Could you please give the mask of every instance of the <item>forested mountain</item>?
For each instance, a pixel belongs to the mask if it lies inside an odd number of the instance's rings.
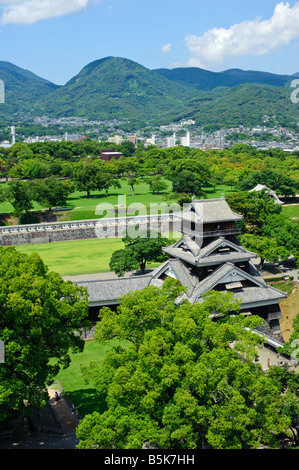
[[[244,84],[230,88],[220,88],[207,92],[202,92],[196,97],[191,100],[185,105],[190,109],[179,115],[173,115],[173,120],[178,120],[182,118],[191,117],[200,125],[206,126],[207,129],[214,130],[227,127],[235,127],[239,125],[249,126],[262,125],[278,125],[282,127],[290,127],[296,129],[299,121],[299,106],[291,102],[291,93],[290,89],[278,88],[273,86],[257,84]]]
[[[181,112],[184,108],[184,103],[189,99],[197,95],[197,90],[177,84],[142,66],[130,60],[116,57],[109,57],[93,62],[84,67],[78,74],[62,87],[54,91],[51,95],[38,100],[35,106],[35,114],[46,114],[50,116],[79,116],[94,119],[151,119],[156,116],[167,115],[170,111]]]
[[[0,61],[0,79],[4,82],[5,88],[5,103],[1,103],[0,108],[0,117],[11,120],[15,114],[21,115],[30,112],[34,103],[40,98],[47,95],[60,87],[44,79],[27,70],[21,68],[15,65],[5,61]]]
[[[186,68],[164,69],[156,69],[155,71],[162,76],[179,84],[191,86],[199,90],[208,91],[218,87],[232,87],[246,83],[257,83],[280,87],[283,87],[291,81],[294,77],[286,75],[281,75],[257,71],[246,71],[238,69],[232,69],[221,72],[213,72],[194,67]]]
[[[195,119],[197,123],[214,129],[225,127],[234,127],[240,124],[251,126],[264,123],[263,116],[269,116],[269,123],[296,128],[299,118],[299,107],[291,101],[290,81],[297,76],[286,76],[267,73],[234,69],[219,73],[212,72],[196,68],[181,68],[170,70],[162,69],[154,71],[128,59],[117,57],[107,57],[88,64],[75,76],[63,86],[58,86],[8,62],[0,62],[0,78],[5,84],[5,103],[0,104],[0,118],[12,122],[22,116],[35,116],[66,117],[75,116],[98,120],[129,120],[140,126],[147,123],[156,124],[165,124],[185,118]]]

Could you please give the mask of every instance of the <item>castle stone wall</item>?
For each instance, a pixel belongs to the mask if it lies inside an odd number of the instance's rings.
[[[139,231],[147,229],[161,233],[170,233],[174,231],[180,231],[180,218],[175,215],[168,215],[146,216],[110,219],[99,219],[83,221],[63,222],[3,227],[0,228],[0,246],[11,246],[35,244],[47,243],[63,241],[103,238],[112,238],[123,237],[127,230],[132,237]]]

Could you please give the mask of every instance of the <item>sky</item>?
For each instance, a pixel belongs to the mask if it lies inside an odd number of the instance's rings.
[[[150,69],[184,67],[199,67],[217,72],[233,68],[240,68],[244,70],[257,70],[290,75],[299,72],[299,1],[255,0],[154,0],[0,0],[0,60],[11,62],[59,85],[63,85],[89,63],[108,56],[123,57],[130,59]]]

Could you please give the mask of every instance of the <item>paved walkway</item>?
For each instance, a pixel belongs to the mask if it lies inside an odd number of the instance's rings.
[[[281,366],[285,364],[286,364],[293,370],[298,370],[298,368],[294,363],[294,362],[284,356],[281,355],[276,352],[271,348],[265,345],[260,349],[258,349],[258,360],[257,362],[261,364],[262,368],[265,373],[269,368],[269,366]]]
[[[76,435],[76,428],[79,423],[78,418],[65,397],[61,396],[57,402],[55,398],[55,388],[48,389],[50,399],[46,406],[39,412],[39,416],[33,419],[35,426],[39,426],[38,430],[32,432],[19,439],[4,442],[0,444],[0,449],[75,449],[78,442]],[[56,390],[60,393],[58,389]]]

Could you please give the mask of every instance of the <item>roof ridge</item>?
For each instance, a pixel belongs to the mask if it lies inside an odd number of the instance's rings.
[[[150,274],[144,274],[146,275],[133,276],[127,277],[107,278],[103,279],[99,279],[81,280],[75,281],[76,284],[83,283],[94,283],[105,282],[109,281],[109,282],[113,281],[128,280],[135,280],[147,278],[152,278],[152,275]]]

